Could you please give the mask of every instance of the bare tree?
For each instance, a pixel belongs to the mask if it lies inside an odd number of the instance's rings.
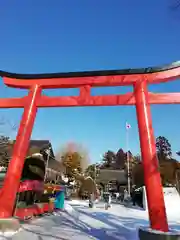
[[[0,135],[0,166],[3,167],[8,167],[9,162],[11,157],[12,149],[11,147],[13,143],[11,142],[9,137],[7,136],[9,135],[6,130],[6,132],[1,132]],[[13,122],[13,121],[8,119],[4,116],[0,116],[0,125],[3,129],[10,130],[10,132],[15,131],[18,129],[18,125]]]

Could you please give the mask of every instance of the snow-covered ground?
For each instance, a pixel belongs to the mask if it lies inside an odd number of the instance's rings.
[[[163,189],[165,205],[166,206],[166,210],[167,214],[169,217],[174,219],[174,217],[179,216],[180,216],[180,196],[178,192],[175,187],[164,187]],[[144,206],[144,208],[147,209],[147,202],[145,188],[143,190],[143,194],[144,202],[143,200]]]
[[[29,224],[23,224],[21,230],[11,238],[7,239],[20,240],[50,240],[55,239],[70,240],[87,240],[91,239],[106,240],[138,240],[138,228],[141,226],[148,226],[148,216],[146,211],[141,210],[133,208],[127,208],[121,205],[117,204],[113,204],[109,210],[104,210],[104,204],[100,202],[92,209],[88,208],[88,201],[70,201],[66,203],[66,212],[59,212],[52,215],[37,219],[33,221]],[[171,229],[176,229],[180,231],[180,215],[173,214],[169,216],[169,221]]]

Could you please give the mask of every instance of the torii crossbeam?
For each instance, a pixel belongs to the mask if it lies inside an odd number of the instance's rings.
[[[173,80],[180,77],[180,63],[176,62],[168,66],[155,68],[129,69],[123,70],[97,71],[45,74],[17,74],[0,71],[0,75],[7,86],[17,88],[29,89],[29,94],[21,98],[8,98],[0,99],[0,108],[24,108],[24,111],[18,132],[12,155],[12,160],[10,161],[0,198],[0,218],[6,218],[12,216],[16,195],[18,189],[22,171],[37,111],[38,107],[65,107],[88,106],[102,106],[125,105],[135,105],[136,109],[140,140],[142,160],[144,171],[144,175],[148,204],[150,222],[153,229],[164,231],[168,231],[168,226],[164,201],[162,188],[156,153],[155,140],[152,126],[152,122],[150,108],[150,104],[180,104],[180,93],[166,93],[160,94],[148,92],[147,88],[148,84],[159,83]],[[127,86],[125,85],[133,85],[134,91],[130,93],[119,95],[91,96],[91,87]],[[49,97],[42,94],[42,90],[52,88],[79,88],[80,92],[79,96],[59,97]]]

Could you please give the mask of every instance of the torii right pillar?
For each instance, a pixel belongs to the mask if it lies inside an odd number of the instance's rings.
[[[158,167],[158,158],[157,160],[155,141],[152,125],[152,120],[150,108],[150,105],[148,101],[148,90],[146,81],[137,82],[134,86],[134,92],[136,104],[137,122],[138,120],[139,133],[141,149],[142,161],[144,172],[144,180],[146,188],[149,216],[151,227],[152,229],[161,231],[166,232],[168,231],[168,225],[165,206],[163,192],[162,184],[161,183],[161,179]]]

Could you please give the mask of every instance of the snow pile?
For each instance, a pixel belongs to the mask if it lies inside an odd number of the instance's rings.
[[[173,209],[173,211],[175,210],[176,212],[178,208],[179,210],[180,202],[180,196],[175,187],[168,187],[170,188],[165,188],[163,189],[165,202],[167,208],[171,208],[171,212]]]
[[[164,198],[166,210],[168,217],[175,217],[180,216],[180,196],[175,187],[165,187],[163,188]],[[145,186],[143,189],[143,206],[146,211],[147,209],[147,200]]]

